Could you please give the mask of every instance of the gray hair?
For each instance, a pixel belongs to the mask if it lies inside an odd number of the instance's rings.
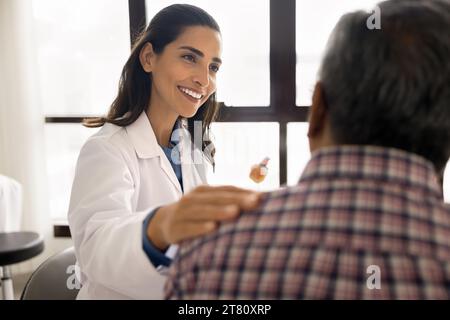
[[[450,153],[450,2],[446,0],[393,0],[380,3],[381,29],[368,29],[366,23],[371,13],[359,11],[344,15],[337,24],[329,41],[319,74],[319,80],[323,86],[325,99],[329,108],[330,125],[333,136],[338,143],[347,144],[363,144],[377,145],[401,149],[421,155],[431,161],[439,173],[443,172]]]

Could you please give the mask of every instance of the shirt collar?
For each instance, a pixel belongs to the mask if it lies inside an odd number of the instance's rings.
[[[364,180],[365,179],[378,181],[381,183],[395,183],[410,187],[418,188],[442,198],[442,191],[439,185],[437,175],[431,162],[416,154],[393,148],[387,148],[376,146],[345,145],[322,148],[312,154],[311,158],[302,174],[299,182],[321,179],[335,180],[340,178]]]

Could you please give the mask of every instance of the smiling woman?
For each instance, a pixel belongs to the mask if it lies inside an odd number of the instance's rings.
[[[98,118],[86,119],[83,124],[88,127],[99,127],[106,123],[111,123],[123,127],[129,125],[135,121],[144,110],[147,114],[160,145],[167,146],[173,126],[179,116],[188,119],[192,142],[194,143],[193,126],[194,119],[202,121],[202,149],[207,148],[210,143],[209,130],[211,124],[217,116],[219,106],[216,101],[216,75],[221,63],[221,41],[220,28],[212,17],[204,11],[194,6],[186,5],[172,5],[160,11],[154,18],[135,43],[130,56],[123,69],[120,82],[118,95],[114,101],[107,116]],[[178,102],[173,101],[180,93],[195,105],[185,106],[186,101]],[[214,152],[205,153],[210,163],[214,166]],[[196,99],[195,93],[203,96]],[[193,95],[186,94],[188,89]],[[203,107],[197,115],[197,110]],[[160,127],[163,122],[165,126]],[[210,149],[214,149],[211,144]]]
[[[260,195],[252,191],[229,186],[221,187],[199,186],[206,184],[208,164],[214,164],[214,151],[208,140],[209,128],[217,113],[216,92],[216,75],[221,64],[222,43],[219,26],[211,16],[200,8],[189,5],[172,5],[157,13],[136,43],[122,71],[118,94],[106,116],[84,121],[87,127],[103,127],[87,141],[81,149],[77,164],[70,202],[68,218],[80,270],[82,286],[78,297],[87,299],[161,298],[164,279],[158,272],[169,265],[180,241],[209,233],[216,229],[220,221],[236,218],[241,209],[253,209],[258,203]],[[199,144],[193,133],[201,134]],[[195,119],[203,122],[199,125],[194,126]]]
[[[147,42],[140,53],[140,61],[144,70],[152,75],[152,89],[150,97],[149,119],[160,119],[162,113],[172,124],[179,116],[190,118],[195,115],[197,111],[216,91],[216,77],[220,64],[221,45],[220,32],[205,26],[192,26],[186,28],[182,34],[174,41],[168,44],[160,54],[155,53],[152,43]],[[168,137],[162,137],[164,145],[168,143]],[[170,135],[171,128],[167,131]]]

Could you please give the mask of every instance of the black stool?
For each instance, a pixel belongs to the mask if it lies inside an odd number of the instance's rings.
[[[44,248],[44,242],[41,236],[34,232],[0,232],[0,269],[2,292],[4,300],[13,300],[14,296],[13,285],[9,265],[21,262],[27,260],[36,256],[42,252]]]

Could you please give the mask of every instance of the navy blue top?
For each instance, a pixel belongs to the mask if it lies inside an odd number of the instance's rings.
[[[148,238],[147,235],[148,224],[155,213],[159,208],[156,208],[150,212],[143,222],[143,248],[149,259],[153,265],[157,268],[162,265],[165,266],[169,266],[172,260],[165,255],[165,253],[156,248]],[[169,161],[183,190],[182,174],[180,158],[178,150],[174,146],[171,142],[169,147],[161,147]]]

